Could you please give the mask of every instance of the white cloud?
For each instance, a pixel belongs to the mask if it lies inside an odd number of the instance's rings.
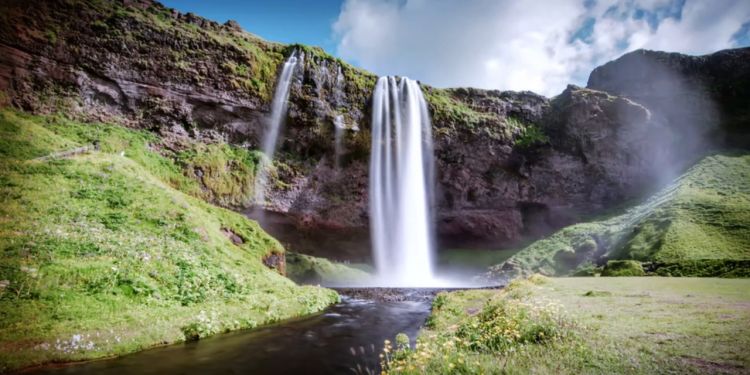
[[[731,37],[750,16],[750,0],[686,0],[679,19],[681,2],[677,0],[600,0],[587,8],[582,0],[533,1],[511,0],[346,0],[333,27],[340,56],[378,74],[405,75],[439,87],[469,86],[492,89],[531,90],[550,96],[561,92],[568,83],[584,84],[589,72],[596,66],[638,47],[695,54],[709,53],[719,49],[733,47]],[[571,38],[590,17],[596,20],[591,35],[571,42]]]

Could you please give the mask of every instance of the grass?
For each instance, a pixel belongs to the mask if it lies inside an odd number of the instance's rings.
[[[178,163],[187,175],[191,175],[198,180],[202,188],[198,196],[222,206],[246,206],[250,204],[254,196],[256,170],[260,164],[262,156],[260,152],[248,150],[224,144],[210,144],[194,143],[184,150],[180,151],[176,158]]]
[[[451,136],[456,134],[461,131],[479,131],[482,125],[495,120],[495,115],[488,113],[477,111],[454,96],[450,90],[427,87],[423,87],[424,96],[430,108],[430,113],[434,123],[444,125],[444,128],[436,128],[437,135],[446,135]],[[457,126],[462,126],[466,129],[458,129]]]
[[[316,287],[301,287],[262,264],[263,257],[284,252],[280,244],[243,216],[211,205],[186,193],[200,188],[195,181],[184,176],[177,165],[152,150],[152,135],[107,124],[83,124],[52,116],[39,118],[4,109],[0,114],[0,284],[0,372],[42,363],[80,360],[117,355],[230,330],[251,327],[321,310],[338,299],[336,292]],[[93,139],[99,140],[102,150],[66,158],[34,160],[51,153],[86,145]],[[225,234],[228,230],[244,240],[235,246]]]
[[[480,290],[441,293],[434,301],[428,327],[421,332],[415,348],[393,347],[388,341],[382,356],[387,373],[411,374],[554,373],[559,374],[746,373],[750,368],[750,327],[746,323],[750,317],[750,280],[697,278],[546,278],[535,276],[530,279],[513,281],[504,291]]]
[[[707,157],[653,197],[619,215],[567,227],[546,238],[533,243],[508,260],[521,274],[539,272],[548,275],[563,275],[597,273],[610,260],[633,260],[641,263],[649,274],[684,276],[720,276],[733,277],[750,275],[750,154],[732,154]]]

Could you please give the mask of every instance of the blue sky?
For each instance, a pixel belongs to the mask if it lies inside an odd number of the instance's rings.
[[[627,52],[641,48],[699,55],[723,49],[750,45],[750,0],[557,0],[551,1],[498,0],[252,0],[163,0],[165,5],[221,22],[231,19],[238,21],[243,28],[268,40],[321,46],[329,52],[356,65],[382,75],[405,75],[439,87],[475,87],[506,90],[529,90],[549,96],[560,93],[568,83],[584,85],[592,69]]]
[[[332,25],[338,17],[343,0],[268,0],[264,1],[254,0],[247,1],[237,0],[162,0],[164,5],[177,9],[184,13],[190,12],[222,23],[230,19],[238,21],[243,28],[268,40],[286,43],[300,43],[320,46],[332,53],[336,51],[336,44],[332,36]]]

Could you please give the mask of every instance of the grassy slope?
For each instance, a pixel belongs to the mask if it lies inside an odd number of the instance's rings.
[[[253,326],[320,310],[339,298],[334,291],[313,287],[301,287],[262,265],[261,258],[273,252],[284,252],[279,243],[263,232],[257,224],[233,212],[210,205],[185,193],[200,189],[193,180],[184,177],[177,166],[149,149],[155,138],[147,133],[103,124],[82,124],[55,117],[34,117],[6,110],[0,112],[0,225],[0,371],[44,362],[86,359],[114,355],[227,330]],[[102,151],[59,159],[31,160],[38,157],[84,145],[92,139],[100,139]],[[237,247],[221,231],[228,228],[245,240]]]
[[[525,272],[539,272],[550,275],[568,275],[614,259],[631,259],[649,263],[646,268],[658,274],[709,276],[750,276],[750,172],[750,155],[714,155],[706,158],[686,172],[682,177],[644,203],[629,210],[624,214],[601,220],[578,224],[563,229],[545,239],[535,242],[511,258],[510,262]]]
[[[429,327],[421,333],[417,350],[399,351],[383,354],[390,359],[391,373],[451,373],[474,374],[506,373],[515,374],[538,373],[581,374],[642,373],[746,373],[750,368],[750,327],[746,324],[750,316],[750,280],[695,278],[576,278],[546,279],[534,276],[530,281],[515,281],[508,289],[501,291],[478,290],[443,293],[434,302]],[[532,320],[515,313],[523,305]],[[498,340],[490,341],[491,332],[499,332]],[[510,306],[504,310],[490,309],[498,306]],[[489,311],[492,321],[481,317]]]

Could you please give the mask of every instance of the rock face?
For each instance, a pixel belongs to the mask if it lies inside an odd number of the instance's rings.
[[[654,149],[649,146],[649,137],[659,131],[660,125],[652,121],[648,110],[633,101],[571,86],[551,101],[526,94],[523,101],[510,100],[505,103],[508,109],[504,119],[521,118],[542,129],[549,140],[522,146],[518,141],[497,139],[482,134],[462,133],[460,139],[436,138],[441,193],[439,201],[439,232],[447,236],[462,238],[468,233],[474,238],[489,239],[496,243],[516,243],[526,238],[536,237],[577,220],[583,215],[599,211],[604,207],[636,196],[655,174],[651,164]]]
[[[721,51],[705,56],[688,56],[680,54],[643,50],[634,51],[595,69],[590,76],[586,87],[628,97],[647,107],[655,114],[674,125],[675,133],[674,139],[683,149],[704,147],[707,140],[715,144],[746,148],[750,145],[750,69],[750,47]]]
[[[269,43],[243,31],[233,21],[222,25],[191,14],[182,14],[150,0],[136,0],[105,3],[92,0],[48,0],[31,2],[11,0],[0,3],[0,101],[31,112],[63,111],[78,118],[113,121],[158,132],[164,149],[180,149],[175,139],[188,138],[207,143],[225,143],[258,150],[278,71],[285,58],[296,48],[304,55],[304,62],[295,70],[290,90],[289,111],[268,196],[272,210],[290,215],[301,230],[341,229],[361,231],[368,226],[367,195],[369,148],[370,98],[376,76],[342,62],[317,48]],[[512,246],[601,211],[604,207],[639,196],[665,174],[664,166],[686,157],[675,150],[697,153],[705,147],[698,136],[688,149],[676,134],[690,134],[683,125],[689,123],[718,139],[728,134],[747,134],[748,49],[698,57],[637,51],[593,71],[587,89],[571,86],[551,100],[532,93],[422,87],[433,117],[437,191],[435,199],[438,234],[445,245],[472,243],[495,247]],[[334,141],[337,125],[340,130],[341,152],[336,155]],[[646,71],[643,64],[658,66]]]

